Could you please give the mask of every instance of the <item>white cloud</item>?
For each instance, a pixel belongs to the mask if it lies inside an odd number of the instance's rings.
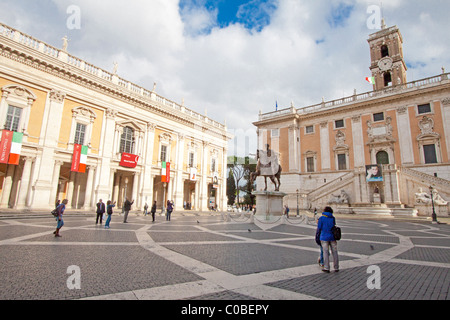
[[[219,29],[217,22],[217,10],[186,5],[181,13],[178,0],[52,0],[55,7],[34,5],[32,12],[26,10],[28,0],[3,0],[11,13],[0,12],[0,20],[27,29],[22,31],[44,41],[53,41],[59,45],[61,37],[68,33],[71,39],[68,52],[110,71],[114,61],[119,61],[119,76],[150,89],[156,81],[158,93],[178,103],[184,98],[187,107],[202,113],[207,109],[208,116],[222,123],[225,118],[230,129],[248,134],[255,132],[252,122],[257,120],[259,110],[266,112],[275,110],[275,100],[281,108],[289,107],[291,100],[297,108],[317,103],[324,97],[329,100],[352,94],[355,88],[359,93],[372,90],[364,80],[369,74],[369,48],[366,40],[373,31],[367,28],[367,6],[380,3],[367,0],[314,1],[302,0],[278,0],[277,10],[271,11],[270,22],[260,32],[250,31],[238,23]],[[446,53],[450,50],[448,14],[450,3],[443,1],[414,1],[394,0],[382,4],[387,26],[398,25],[403,35],[405,57],[410,66],[409,80],[421,78],[438,74],[442,66],[450,67],[450,58]],[[73,4],[80,6],[82,17],[82,30],[69,31],[65,28],[66,8]]]

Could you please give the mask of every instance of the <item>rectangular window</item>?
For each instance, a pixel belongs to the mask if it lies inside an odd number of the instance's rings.
[[[314,157],[308,157],[306,158],[307,166],[307,172],[313,172],[315,171],[314,162]]]
[[[5,126],[4,127],[5,130],[8,130],[17,132],[19,128],[19,124],[22,111],[22,109],[20,108],[9,105],[8,108]]]
[[[216,160],[214,157],[211,161],[211,171],[214,172],[216,171]]]
[[[130,127],[125,127],[124,126],[123,131],[121,138],[120,151],[122,153],[126,153],[133,154],[135,140],[134,139],[134,131],[135,130]]]
[[[192,153],[189,153],[189,167],[194,167],[194,153],[190,152]]]
[[[84,142],[86,130],[86,125],[78,123],[76,125],[75,137],[74,142],[75,144],[84,145]]]
[[[305,128],[305,132],[306,134],[313,133],[314,133],[314,126],[310,125],[312,126],[306,126]]]
[[[340,120],[336,120],[335,123],[335,128],[343,128],[344,126],[344,120],[342,119]]]
[[[338,170],[345,170],[347,169],[346,162],[346,155],[344,154],[339,154],[337,155],[338,159]]]
[[[279,137],[279,129],[272,129],[271,132],[271,136],[272,138]]]
[[[384,119],[384,114],[382,111],[381,113],[377,113],[373,114],[373,118],[374,122],[379,121],[383,121]]]
[[[165,145],[161,145],[161,149],[160,160],[162,162],[166,162],[167,152],[167,146]]]
[[[430,144],[432,145],[423,145],[423,149],[424,153],[425,163],[437,163],[437,158],[436,149],[434,144]]]
[[[418,105],[418,114],[430,113],[431,111],[431,106],[428,102],[428,104]]]

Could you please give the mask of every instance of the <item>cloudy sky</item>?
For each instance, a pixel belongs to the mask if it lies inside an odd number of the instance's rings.
[[[255,127],[251,124],[258,119],[258,113],[274,111],[277,102],[279,109],[290,107],[291,101],[297,108],[319,103],[323,97],[328,101],[352,94],[354,89],[359,93],[370,91],[372,86],[364,80],[369,74],[369,50],[367,39],[375,30],[374,18],[381,7],[387,26],[398,25],[403,35],[409,81],[439,74],[443,66],[450,70],[450,43],[449,24],[450,1],[389,0],[384,2],[365,0],[118,0],[1,0],[0,21],[59,48],[65,35],[70,39],[68,53],[111,72],[114,60],[119,63],[118,75],[150,90],[157,83],[157,93],[180,104],[183,98],[186,106],[227,125],[230,132],[241,138],[231,145],[230,152],[242,155],[255,152],[256,140]]]

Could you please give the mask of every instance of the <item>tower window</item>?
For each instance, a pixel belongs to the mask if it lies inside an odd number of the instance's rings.
[[[392,85],[392,79],[391,74],[390,72],[386,72],[384,75],[384,86],[387,87]]]
[[[389,50],[387,45],[383,45],[381,48],[381,56],[382,58],[388,56],[389,56]]]

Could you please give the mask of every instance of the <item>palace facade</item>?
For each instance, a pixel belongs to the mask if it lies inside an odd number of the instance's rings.
[[[150,207],[155,199],[160,209],[167,200],[174,201],[176,211],[185,208],[204,211],[213,206],[221,210],[226,209],[226,162],[228,141],[232,138],[225,125],[165,98],[156,93],[156,85],[151,91],[118,77],[116,70],[108,72],[68,53],[66,42],[58,49],[8,26],[0,24],[0,116],[2,139],[0,161],[0,208],[29,209],[36,210],[53,208],[56,200],[69,199],[69,208],[92,210],[99,199],[116,201],[119,209],[126,198],[135,201],[132,209],[142,209],[146,202]]]
[[[337,205],[343,212],[370,213],[373,207],[379,214],[418,214],[429,215],[431,210],[430,187],[440,194],[436,208],[440,214],[448,215],[447,200],[450,200],[450,85],[449,74],[442,69],[442,74],[408,83],[406,76],[407,67],[403,55],[403,39],[398,26],[387,27],[383,24],[383,29],[370,35],[368,40],[371,58],[370,67],[372,74],[373,91],[339,99],[301,108],[291,107],[286,109],[259,115],[259,120],[253,124],[257,127],[259,148],[263,149],[266,143],[279,153],[283,170],[280,190],[288,194],[284,201],[292,209],[298,206],[302,209],[315,208],[321,210],[327,204]],[[367,176],[374,165],[379,172],[377,178]],[[258,181],[258,191],[262,187]]]

